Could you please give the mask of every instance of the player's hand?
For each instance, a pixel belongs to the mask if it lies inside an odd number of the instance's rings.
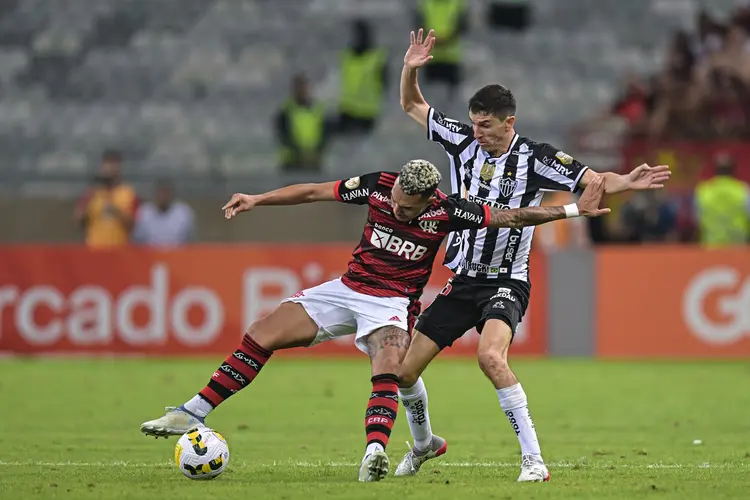
[[[577,204],[580,216],[589,217],[598,217],[612,212],[609,208],[598,208],[605,192],[604,184],[604,177],[598,174],[586,187],[583,193],[577,202]]]
[[[424,30],[420,28],[415,38],[414,30],[410,32],[410,46],[404,57],[404,65],[411,69],[415,69],[424,65],[434,57],[430,53],[434,46],[436,39],[434,35],[434,30],[430,30],[426,37],[423,41]]]
[[[239,193],[235,193],[232,197],[229,202],[222,207],[226,219],[230,219],[239,213],[251,210],[256,206],[256,196]]]
[[[669,166],[665,165],[660,165],[652,167],[647,164],[642,164],[636,168],[627,175],[627,188],[633,190],[640,190],[659,189],[664,187],[664,183],[669,180],[671,173]]]

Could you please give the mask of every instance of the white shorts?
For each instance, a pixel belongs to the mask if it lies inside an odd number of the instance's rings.
[[[367,354],[366,337],[374,331],[385,326],[396,326],[409,333],[408,319],[409,299],[402,297],[379,297],[367,295],[357,292],[348,287],[338,278],[300,292],[282,301],[298,303],[304,307],[307,313],[320,329],[310,346],[338,337],[355,334],[355,346]]]

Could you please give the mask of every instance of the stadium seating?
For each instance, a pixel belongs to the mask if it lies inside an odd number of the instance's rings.
[[[334,107],[337,88],[337,53],[348,41],[347,21],[356,15],[367,15],[376,27],[378,41],[388,49],[392,74],[385,114],[372,137],[331,145],[326,176],[393,167],[416,155],[444,164],[442,152],[422,139],[422,131],[403,116],[398,104],[396,80],[411,23],[412,0],[7,0],[0,5],[0,168],[22,181],[54,175],[73,178],[84,177],[104,147],[119,147],[126,153],[129,174],[155,175],[177,171],[223,179],[253,175],[268,176],[275,168],[275,147],[270,123],[272,115],[286,95],[291,74],[303,70],[315,81],[317,93]],[[466,98],[481,84],[498,81],[513,89],[519,104],[518,127],[520,132],[563,145],[565,127],[610,102],[624,71],[631,68],[646,73],[657,67],[673,28],[692,25],[696,2],[681,0],[534,0],[534,27],[523,34],[490,31],[482,22],[486,1],[471,2],[471,29],[465,44],[465,77],[461,99],[449,103],[440,88],[424,88],[433,104],[463,118]],[[714,10],[726,9],[736,3],[730,0],[711,0]]]

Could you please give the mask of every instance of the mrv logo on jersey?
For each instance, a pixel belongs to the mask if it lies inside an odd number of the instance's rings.
[[[573,172],[572,170],[564,166],[557,161],[546,156],[542,159],[542,163],[553,169],[559,173],[565,176],[571,176]]]
[[[373,246],[395,254],[409,260],[416,261],[420,259],[426,254],[427,248],[421,245],[417,245],[410,241],[401,238],[392,234],[392,229],[375,223],[370,239]]]

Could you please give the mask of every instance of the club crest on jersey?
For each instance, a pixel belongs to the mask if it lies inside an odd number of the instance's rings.
[[[500,193],[503,197],[508,198],[512,197],[518,183],[515,179],[505,178],[499,181],[498,185]]]
[[[494,176],[495,172],[495,165],[486,161],[481,168],[480,173],[480,177],[483,181],[488,182],[492,180]]]
[[[432,234],[437,234],[438,224],[440,222],[433,220],[423,220],[419,222],[419,226],[424,232]]]
[[[344,186],[348,189],[352,190],[356,188],[360,185],[360,178],[358,175],[357,177],[353,177],[347,180],[344,184]]]
[[[571,156],[567,154],[562,151],[558,151],[555,155],[555,156],[562,164],[566,165],[570,164],[575,160]]]

